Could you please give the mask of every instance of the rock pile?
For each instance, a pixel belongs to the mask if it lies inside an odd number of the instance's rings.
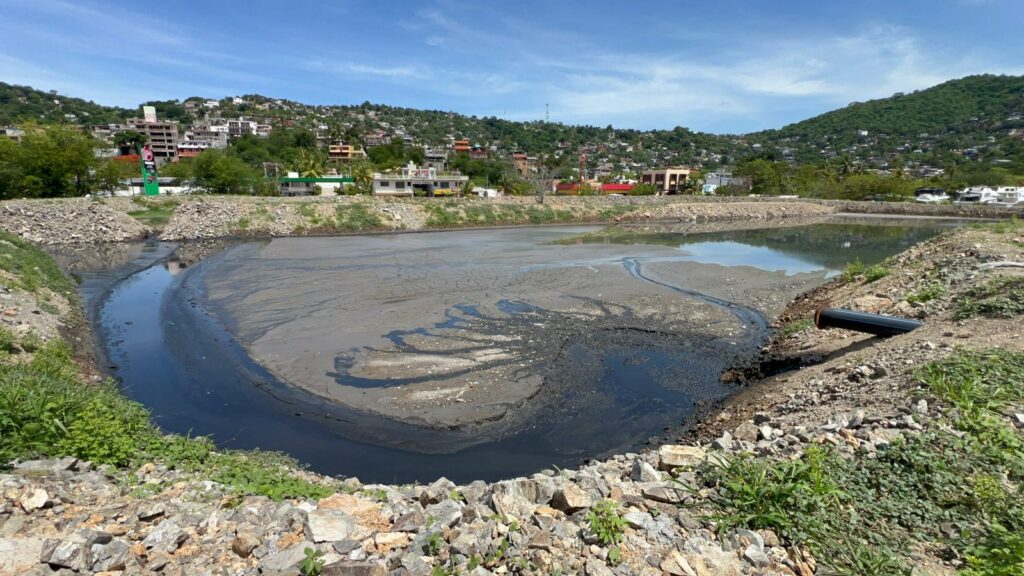
[[[705,489],[698,487],[694,468],[709,458],[740,452],[787,454],[799,452],[809,443],[829,443],[846,450],[884,450],[899,434],[914,433],[929,419],[929,406],[914,405],[908,413],[880,416],[860,412],[838,416],[819,426],[790,426],[768,414],[759,414],[707,445],[666,445],[648,453],[620,455],[573,470],[553,470],[489,484],[479,481],[459,486],[443,478],[425,486],[362,485],[356,480],[320,479],[339,491],[319,501],[298,500],[275,502],[263,497],[242,497],[218,483],[198,480],[160,465],[148,464],[137,471],[138,485],[125,484],[116,473],[72,459],[21,462],[10,474],[0,475],[0,574],[113,574],[296,575],[307,556],[314,553],[325,565],[323,574],[430,576],[439,567],[477,576],[509,573],[673,576],[812,573],[813,561],[804,551],[784,547],[773,532],[741,530],[718,533],[688,505],[699,505]],[[617,547],[604,540],[590,520],[599,502],[613,500],[625,527]]]
[[[39,244],[83,244],[134,240],[146,237],[150,230],[126,213],[107,206],[98,200],[76,198],[47,201],[11,201],[0,203],[0,228]]]

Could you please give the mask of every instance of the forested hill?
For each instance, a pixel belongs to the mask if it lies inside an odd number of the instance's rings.
[[[117,122],[136,115],[135,111],[122,108],[105,106],[81,99],[60,95],[55,92],[45,92],[28,87],[7,84],[0,81],[0,127],[28,122],[46,123],[99,124]]]
[[[420,145],[441,145],[458,136],[503,152],[546,153],[560,148],[570,155],[585,153],[596,164],[609,163],[624,169],[646,166],[685,164],[714,168],[759,155],[814,164],[839,155],[867,166],[885,166],[888,159],[897,154],[905,161],[942,166],[953,156],[1021,161],[1024,126],[1024,76],[979,75],[953,80],[928,89],[850,105],[779,129],[741,135],[718,135],[694,132],[680,127],[666,130],[642,131],[542,122],[513,122],[491,117],[480,118],[449,112],[410,109],[374,104],[313,106],[256,95],[220,99],[215,109],[196,108],[197,113],[225,117],[247,116],[275,125],[286,125],[314,129],[326,126],[331,137],[359,142],[367,132],[383,131],[410,136]],[[71,97],[0,83],[0,126],[30,122],[88,125],[115,122],[139,115],[139,111],[101,105]],[[157,107],[160,117],[180,121],[184,127],[199,119],[179,101],[149,102]]]
[[[753,139],[766,144],[786,145],[803,150],[825,149],[842,150],[858,146],[872,148],[871,143],[880,142],[882,148],[904,142],[915,148],[923,141],[954,149],[963,148],[987,141],[989,136],[999,138],[1018,128],[1024,128],[1024,76],[978,75],[949,81],[927,89],[870,101],[853,103],[843,108],[774,130],[748,135]]]

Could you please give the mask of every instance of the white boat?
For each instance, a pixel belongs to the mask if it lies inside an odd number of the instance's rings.
[[[997,201],[997,192],[995,188],[991,187],[970,187],[961,192],[958,198],[954,203],[957,204],[989,204]]]
[[[996,192],[997,198],[992,204],[995,205],[1007,207],[1020,206],[1024,207],[1024,187],[1003,186],[998,188]]]
[[[920,203],[943,203],[947,202],[951,199],[942,188],[920,188],[915,191],[915,202]]]

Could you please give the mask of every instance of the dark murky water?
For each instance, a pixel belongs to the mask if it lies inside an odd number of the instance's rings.
[[[552,399],[548,413],[538,415],[537,424],[500,439],[475,438],[473,429],[445,430],[428,429],[350,410],[283,383],[253,361],[225,329],[184,296],[191,274],[165,262],[169,246],[151,245],[114,268],[81,271],[83,294],[96,313],[94,319],[111,372],[120,379],[127,395],[150,408],[158,425],[171,432],[212,436],[220,446],[285,451],[321,473],[357,476],[366,481],[392,482],[427,481],[443,475],[457,481],[488,480],[528,473],[553,465],[572,466],[587,458],[639,448],[647,438],[682,422],[692,412],[696,401],[718,399],[731,392],[717,378],[731,363],[753,356],[766,334],[766,319],[758,311],[643,276],[644,258],[623,258],[622,265],[640,281],[654,282],[682,299],[696,297],[727,309],[749,329],[745,343],[704,343],[699,331],[668,340],[637,331],[603,336],[600,330],[568,339],[546,377],[571,383],[564,398]],[[871,264],[931,236],[955,223],[918,222],[883,226],[832,223],[793,228],[697,234],[644,234],[616,229],[566,240],[573,243],[657,244],[680,248],[678,258],[727,266],[751,266],[774,271],[821,273],[823,279],[856,258]],[[499,308],[511,317],[541,315],[544,311],[524,302],[504,300]],[[471,304],[453,306],[445,322],[456,323],[480,314]],[[126,270],[144,267],[148,261],[155,264],[124,278]],[[386,336],[396,343],[409,334],[391,333]]]

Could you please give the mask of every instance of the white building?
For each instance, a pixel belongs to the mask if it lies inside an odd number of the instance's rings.
[[[468,176],[463,175],[457,172],[445,173],[431,167],[420,168],[411,162],[398,173],[375,173],[373,180],[373,193],[377,196],[414,196],[418,191],[427,196],[444,196],[453,195],[464,187],[469,180]]]

